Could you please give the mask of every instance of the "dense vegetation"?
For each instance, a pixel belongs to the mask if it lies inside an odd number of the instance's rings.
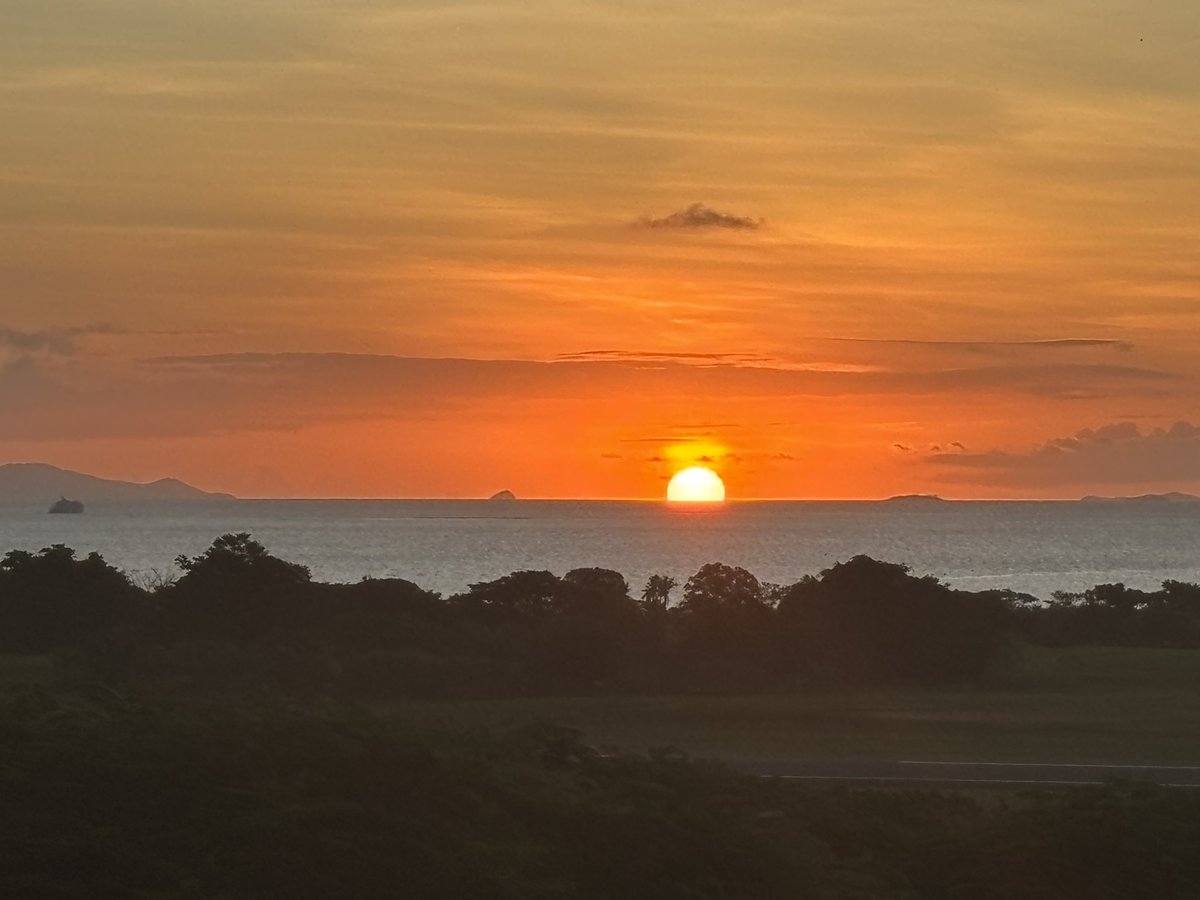
[[[1034,643],[1050,646],[1089,644],[1130,646],[1200,647],[1200,585],[1170,580],[1165,580],[1158,591],[1143,591],[1128,588],[1123,584],[1102,584],[1080,593],[1056,592],[1050,602],[1044,605],[1031,602],[1029,598],[1016,598],[1014,621],[1021,634]]]
[[[94,554],[80,560],[66,547],[10,552],[0,562],[0,654],[54,654],[56,684],[39,688],[9,687],[0,697],[0,895],[27,898],[567,898],[1046,898],[1200,897],[1200,793],[1133,784],[1018,795],[833,789],[751,778],[665,750],[645,756],[601,755],[568,730],[543,723],[497,734],[415,726],[397,714],[368,714],[346,700],[620,693],[701,693],[859,686],[972,684],[1004,665],[1015,642],[1195,645],[1200,637],[1200,587],[1170,582],[1150,594],[1108,585],[1041,604],[1004,592],[962,593],[894,564],[858,556],[790,586],[765,585],[743,569],[710,563],[681,586],[655,575],[636,598],[620,574],[604,569],[515,573],[444,599],[400,578],[325,585],[242,534],[222,536],[201,556],[179,559],[180,576],[138,585]]]
[[[971,683],[1002,667],[1016,638],[1044,644],[1101,643],[1188,646],[1200,645],[1200,587],[1172,581],[1152,594],[1104,584],[1080,595],[1058,595],[1046,606],[1007,592],[956,592],[932,577],[915,577],[904,566],[859,556],[788,586],[764,585],[744,569],[713,563],[702,567],[673,599],[674,580],[654,575],[636,599],[620,573],[598,568],[575,569],[560,577],[546,571],[519,571],[445,599],[402,579],[365,580],[354,585],[313,582],[306,567],[276,558],[246,534],[223,535],[200,557],[178,559],[182,574],[147,590],[94,554],[80,560],[66,547],[10,552],[0,562],[0,653],[59,653],[63,671],[83,680],[206,689],[263,686],[298,693],[350,696],[476,696],[545,693],[662,693],[771,690],[814,684],[870,685]]]
[[[416,734],[394,721],[326,710],[130,701],[114,695],[57,695],[28,690],[11,692],[0,706],[0,896],[36,898],[528,898],[959,898],[1188,898],[1200,895],[1200,793],[1135,784],[1013,796],[814,789],[746,777],[666,751],[647,757],[603,757],[565,730],[542,725],[493,738],[458,734]]]

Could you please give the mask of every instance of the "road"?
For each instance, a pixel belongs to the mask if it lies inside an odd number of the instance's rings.
[[[1132,765],[930,760],[878,760],[741,759],[726,761],[734,768],[747,774],[799,781],[940,787],[1010,787],[1014,788],[1095,785],[1114,779],[1143,780],[1167,786],[1200,788],[1200,765]]]

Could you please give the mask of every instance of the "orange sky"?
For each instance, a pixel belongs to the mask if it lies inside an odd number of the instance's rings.
[[[1200,269],[1200,6],[1188,0],[1035,4],[850,0],[818,7],[786,2],[319,2],[312,0],[69,0],[6,12],[0,56],[0,461],[36,460],[137,481],[168,475],[247,496],[482,496],[505,487],[527,497],[660,497],[673,470],[701,460],[719,470],[734,497],[873,497],[920,491],[958,497],[1073,496],[1200,488]]]

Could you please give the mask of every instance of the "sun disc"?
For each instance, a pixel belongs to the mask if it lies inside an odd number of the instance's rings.
[[[701,466],[694,466],[677,472],[671,479],[667,489],[667,499],[671,502],[700,502],[717,503],[725,500],[725,487],[720,477],[713,471]]]

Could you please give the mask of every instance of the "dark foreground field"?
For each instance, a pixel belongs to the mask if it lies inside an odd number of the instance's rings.
[[[676,746],[696,755],[725,759],[752,768],[757,761],[850,759],[987,761],[1145,765],[1200,765],[1200,704],[1194,702],[1200,680],[1200,650],[1083,647],[1059,649],[1025,648],[1002,683],[967,689],[815,690],[748,696],[600,697],[547,697],[395,706],[407,716],[502,728],[536,718],[575,726],[600,747],[637,751],[664,746]]]
[[[968,688],[910,688],[882,690],[809,689],[747,696],[557,696],[454,701],[402,701],[371,704],[374,712],[435,727],[481,727],[492,730],[519,727],[532,721],[554,722],[577,729],[598,749],[637,752],[672,746],[693,755],[739,761],[842,758],[855,759],[1045,762],[1054,764],[1183,765],[1200,763],[1200,704],[1194,702],[1200,681],[1200,650],[1094,647],[1053,649],[1026,647],[1000,683]],[[51,656],[0,656],[0,684],[52,683],[56,666]]]
[[[340,707],[137,699],[112,692],[16,687],[5,690],[0,708],[0,896],[38,900],[121,898],[557,898],[827,898],[831,900],[924,900],[1193,898],[1200,893],[1200,792],[1131,783],[1042,791],[1004,792],[854,789],[748,776],[668,750],[642,755],[601,755],[571,730],[541,724],[493,732],[420,727],[399,715],[378,716]]]

